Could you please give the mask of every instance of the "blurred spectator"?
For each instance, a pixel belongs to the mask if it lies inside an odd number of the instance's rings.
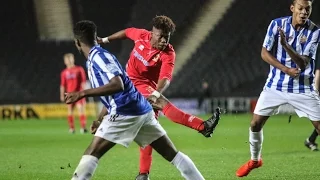
[[[206,98],[210,98],[211,96],[211,90],[207,81],[203,81],[202,84],[198,99],[198,109],[205,109],[201,106],[203,106],[203,103]],[[205,110],[207,113],[206,109]]]

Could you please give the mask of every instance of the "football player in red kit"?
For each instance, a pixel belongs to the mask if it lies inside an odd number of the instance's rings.
[[[158,110],[162,110],[163,114],[168,118],[176,123],[181,124],[196,130],[201,133],[206,137],[210,137],[219,121],[220,117],[220,109],[217,109],[217,111],[212,117],[205,121],[195,116],[186,113],[182,111],[175,106],[167,99],[162,94],[169,85],[172,77],[175,59],[175,52],[173,46],[169,42],[171,36],[175,29],[175,25],[169,17],[165,16],[156,16],[152,21],[153,26],[151,31],[135,28],[128,28],[115,33],[107,37],[97,39],[99,43],[108,43],[114,40],[127,38],[132,40],[134,43],[134,47],[130,55],[126,68],[127,74],[139,92],[147,98],[154,108],[157,116],[158,116]],[[151,166],[152,156],[152,149],[150,145],[145,148],[140,150],[140,171],[137,180],[145,180],[149,179],[149,174]]]
[[[86,77],[84,69],[80,66],[75,65],[74,62],[74,55],[70,53],[68,53],[64,55],[64,62],[66,66],[66,67],[61,73],[60,94],[60,99],[63,103],[65,101],[65,97],[64,94],[69,92],[73,92],[83,90],[85,87],[86,81]],[[75,106],[77,107],[79,114],[81,129],[80,128],[80,133],[87,133],[86,124],[85,104],[86,102],[84,98],[80,100],[73,104],[69,104],[68,107],[68,118],[67,116],[69,127],[69,132],[71,133],[75,133],[74,120],[74,115],[73,111]]]

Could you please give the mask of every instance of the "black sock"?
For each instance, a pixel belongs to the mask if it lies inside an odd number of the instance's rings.
[[[315,143],[316,137],[317,139],[318,134],[315,128],[314,130],[309,138],[309,141],[313,143]]]

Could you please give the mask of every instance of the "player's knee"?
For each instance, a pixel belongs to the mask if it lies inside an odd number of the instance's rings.
[[[259,132],[262,128],[262,122],[257,119],[253,119],[250,124],[251,130],[254,132]]]

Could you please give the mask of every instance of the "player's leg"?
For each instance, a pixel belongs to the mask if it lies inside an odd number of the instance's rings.
[[[144,121],[141,120],[140,116],[127,116],[115,114],[111,115],[107,115],[101,123],[96,132],[94,138],[92,142],[85,152],[75,172],[74,180],[78,180],[89,179],[92,175],[97,166],[98,160],[101,157],[110,149],[116,144],[119,144],[128,147],[130,143],[134,140],[138,133],[140,129],[143,125]],[[88,174],[89,178],[86,178],[87,176]],[[78,176],[76,179],[76,175]]]
[[[196,130],[203,134],[206,137],[211,137],[213,132],[214,131],[216,126],[217,126],[220,119],[220,108],[217,108],[216,111],[213,116],[208,119],[208,120],[204,121],[200,118],[193,115],[187,113],[181,110],[172,104],[167,98],[162,95],[158,99],[155,105],[160,109],[162,109],[163,114],[169,119],[174,122],[188,127]]]
[[[148,145],[143,148],[139,147],[140,158],[139,159],[139,173],[137,177],[136,176],[136,180],[148,180],[149,178],[149,174],[151,169],[152,161],[152,147],[149,145]],[[150,94],[150,88],[153,89],[147,84],[142,84],[138,85],[135,85],[135,86],[140,93],[145,97],[147,98]],[[158,112],[154,112],[156,113],[157,116],[158,114]]]
[[[152,162],[152,147],[149,145],[147,145],[147,146],[143,148],[141,146],[139,150],[140,154],[139,169],[139,173],[137,177],[136,176],[136,180],[143,180],[148,179],[151,168]]]
[[[304,143],[305,146],[312,151],[319,151],[318,146],[317,142],[316,144],[316,139],[318,136],[318,134],[317,129],[314,129],[312,133],[309,137],[309,138],[306,139]]]
[[[318,126],[320,118],[320,98],[318,93],[314,91],[309,93],[293,94],[290,97],[290,104],[294,107],[295,111],[299,117],[306,117],[310,119],[315,128],[315,129],[310,137],[305,142],[305,146],[306,146],[313,151],[317,151],[318,150],[317,145],[315,141],[318,135]]]
[[[97,168],[99,159],[116,144],[100,137],[96,136],[94,136],[93,140],[84,153],[73,175],[72,180],[90,180],[94,173],[96,168]]]
[[[263,132],[262,128],[265,123],[269,117],[270,116],[263,116],[255,114],[254,114],[250,124],[249,133],[249,141],[250,147],[251,159],[237,170],[236,175],[239,177],[247,176],[253,169],[262,166],[261,152],[262,148],[263,140]]]
[[[69,128],[69,132],[71,133],[75,133],[74,118],[74,112],[73,114],[75,104],[69,104],[71,105],[67,105],[67,117]]]
[[[83,99],[79,100],[76,104],[78,110],[80,123],[81,129],[80,128],[80,133],[87,133],[86,122],[87,118],[86,117],[86,105],[84,97]]]
[[[267,120],[273,113],[276,108],[283,104],[287,104],[287,99],[282,92],[275,90],[270,89],[266,87],[261,93],[254,111],[254,114],[250,124],[249,133],[249,140],[251,156],[251,159],[237,170],[236,175],[239,177],[247,176],[252,170],[261,166],[262,166],[262,162],[261,155],[262,145],[264,137],[262,128]]]
[[[180,172],[183,177],[187,180],[204,180],[204,178],[197,168],[193,162],[188,156],[181,152],[177,150],[167,135],[163,135],[162,137],[151,143],[151,146],[161,155],[168,161],[172,163]]]
[[[167,136],[165,131],[159,123],[153,116],[153,113],[149,113],[147,118],[146,116],[146,121],[136,136],[135,140],[140,146],[144,146],[151,143],[151,146],[160,154],[167,160],[173,164],[181,173],[184,178],[190,180],[200,180],[204,179],[203,177],[197,169],[191,159],[187,156],[176,149],[171,141]]]

